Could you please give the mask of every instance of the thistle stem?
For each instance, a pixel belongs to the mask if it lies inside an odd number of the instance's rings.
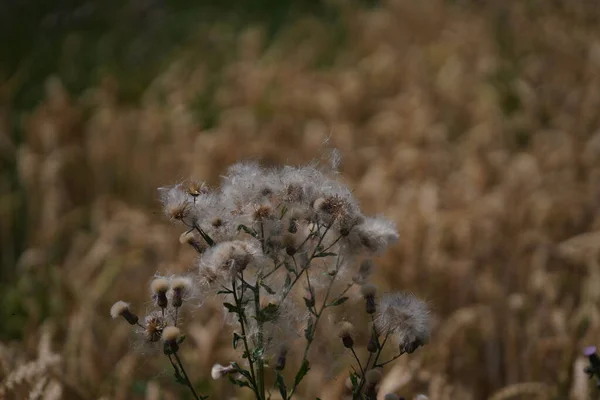
[[[182,363],[176,351],[173,354],[181,371],[182,372],[185,379],[187,385],[191,391],[194,396],[195,400],[201,400],[201,398],[199,397],[190,381],[188,376]]]

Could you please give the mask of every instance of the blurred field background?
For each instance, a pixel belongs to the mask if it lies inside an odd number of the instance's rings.
[[[383,289],[409,290],[429,300],[437,318],[431,344],[388,367],[384,387],[410,398],[420,392],[432,399],[594,399],[598,395],[583,373],[582,347],[600,339],[600,118],[600,8],[594,0],[473,1],[463,0],[317,0],[191,1],[187,0],[65,1],[30,1],[0,3],[0,284],[0,399],[186,399],[187,392],[173,383],[165,358],[139,350],[126,325],[109,319],[108,311],[114,300],[127,300],[143,313],[151,274],[188,271],[195,253],[177,242],[182,229],[168,224],[161,215],[155,188],[191,177],[215,184],[228,165],[242,159],[259,160],[266,164],[301,163],[320,158],[326,147],[337,147],[343,155],[341,171],[367,213],[383,213],[398,222],[401,241],[380,261],[376,279]],[[210,380],[210,366],[232,359],[231,335],[223,328],[219,308],[209,304],[188,316],[185,359],[200,391],[215,399],[248,398],[250,391],[237,393],[225,382]],[[345,377],[313,369],[299,398],[338,399]]]

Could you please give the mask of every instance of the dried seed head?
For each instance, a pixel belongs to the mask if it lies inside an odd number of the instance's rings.
[[[318,198],[313,204],[313,208],[318,212],[336,217],[341,215],[345,213],[347,202],[341,197],[337,195],[329,196],[323,198]]]
[[[364,298],[370,297],[374,297],[376,294],[378,289],[376,285],[368,283],[367,284],[363,284],[360,288],[361,293]]]
[[[179,276],[172,279],[171,283],[172,299],[172,303],[173,307],[177,308],[182,306],[183,301],[190,292],[192,287],[192,282],[191,278],[187,277],[183,277]]]
[[[281,371],[285,368],[288,349],[287,345],[283,344],[285,345],[282,345],[278,353],[277,359],[276,361],[275,368],[277,371]]]
[[[375,333],[375,332],[372,331],[371,336],[367,345],[367,350],[371,353],[375,353],[379,350],[379,346],[377,337]]]
[[[288,232],[293,234],[297,233],[298,229],[298,220],[294,218],[293,218],[291,219],[290,219],[288,227]]]
[[[169,354],[176,353],[179,349],[179,345],[178,341],[181,336],[181,332],[178,327],[172,326],[168,326],[163,329],[162,338],[164,345],[164,353]]]
[[[181,337],[181,333],[180,329],[174,326],[168,326],[164,328],[161,336],[163,341],[168,343],[175,342]]]
[[[273,210],[271,206],[267,204],[265,204],[258,206],[255,210],[253,216],[255,221],[262,221],[262,220],[270,218],[272,216]]]
[[[191,209],[190,204],[186,202],[187,203],[181,203],[177,204],[169,205],[165,207],[165,212],[170,219],[174,220],[178,220],[180,221],[186,218],[190,213]]]
[[[153,298],[157,306],[164,309],[168,306],[168,302],[166,294],[169,289],[170,285],[169,280],[162,277],[154,279],[151,283],[151,290],[153,294]]]
[[[296,246],[297,241],[295,236],[292,234],[288,233],[282,236],[282,244],[285,248],[288,255],[291,256],[295,255],[296,251],[297,251]]]
[[[208,247],[208,246],[204,240],[202,241],[198,240],[196,233],[192,231],[186,231],[180,235],[179,240],[181,244],[187,244],[193,247],[200,254],[204,252]]]
[[[375,314],[376,310],[375,296],[377,292],[377,286],[373,284],[363,284],[360,289],[363,296],[366,302],[366,312],[369,314]]]
[[[118,302],[114,303],[112,307],[111,306],[110,314],[113,319],[115,319],[120,316],[121,316],[124,311],[129,310],[129,304],[123,301],[116,301]]]
[[[346,321],[344,321],[339,324],[338,329],[338,335],[342,340],[344,347],[348,348],[352,348],[354,343],[352,336],[352,334],[354,330],[354,326],[350,323]]]
[[[372,369],[368,371],[367,371],[365,375],[365,379],[368,385],[375,385],[379,383],[381,381],[382,377],[382,372],[378,369]]]
[[[217,380],[225,376],[230,373],[234,372],[235,368],[232,366],[225,366],[218,364],[214,364],[211,370],[211,377],[215,380]]]
[[[168,291],[170,286],[169,281],[168,279],[161,277],[154,279],[151,283],[151,289],[153,294],[164,293]]]
[[[110,313],[112,318],[114,319],[120,316],[127,320],[129,324],[133,325],[137,324],[139,319],[137,315],[136,315],[130,311],[130,306],[128,303],[121,301],[117,301],[111,308]]]
[[[155,312],[150,314],[145,317],[144,335],[147,341],[151,342],[155,342],[159,341],[162,335],[163,331],[167,326],[167,323],[161,312]]]
[[[202,194],[207,193],[208,191],[205,184],[201,182],[197,181],[190,181],[185,185],[186,189],[186,192],[191,196],[195,198]]]
[[[424,344],[428,342],[430,334],[430,314],[426,303],[411,294],[403,293],[392,293],[381,296],[379,303],[375,320],[375,324],[378,332],[393,334],[402,352],[411,353]]]

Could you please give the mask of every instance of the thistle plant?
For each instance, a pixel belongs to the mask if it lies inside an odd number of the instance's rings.
[[[180,240],[199,253],[192,273],[185,277],[156,277],[150,286],[155,308],[142,321],[130,311],[128,304],[120,301],[110,310],[113,317],[122,316],[149,342],[163,341],[164,353],[169,359],[179,382],[189,387],[196,398],[204,398],[196,393],[178,354],[183,338],[178,327],[179,309],[189,298],[217,298],[222,302],[226,320],[232,327],[232,347],[239,351],[240,359],[213,366],[211,376],[215,379],[227,378],[234,384],[251,390],[257,400],[264,400],[278,394],[282,399],[291,400],[311,368],[311,346],[332,332],[338,333],[340,349],[347,351],[354,361],[349,377],[352,399],[375,399],[384,366],[405,353],[411,353],[429,340],[429,312],[425,303],[410,294],[389,293],[378,296],[377,287],[368,282],[374,267],[372,257],[380,255],[399,237],[394,223],[382,217],[368,217],[363,214],[350,189],[338,181],[335,168],[325,169],[315,164],[301,167],[264,168],[253,163],[239,163],[229,168],[219,189],[210,190],[204,183],[192,181],[158,189],[166,217],[184,227]],[[369,339],[366,350],[356,344],[356,331],[365,330]],[[361,323],[352,323],[358,314],[362,314]]]

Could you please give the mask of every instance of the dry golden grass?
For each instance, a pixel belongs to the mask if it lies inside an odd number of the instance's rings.
[[[49,77],[45,99],[24,121],[25,140],[17,146],[4,128],[0,136],[0,153],[17,160],[20,190],[8,192],[8,177],[0,174],[0,229],[3,249],[13,248],[15,224],[27,223],[26,251],[18,256],[19,285],[29,317],[21,341],[0,344],[0,396],[19,399],[30,398],[176,399],[180,394],[161,359],[137,350],[127,327],[109,320],[110,303],[123,298],[142,307],[152,273],[186,271],[194,253],[177,242],[177,230],[158,215],[156,187],[192,176],[214,184],[227,165],[249,157],[268,163],[303,163],[321,155],[323,144],[341,149],[343,177],[351,184],[367,212],[381,212],[398,222],[402,240],[379,263],[378,280],[383,287],[413,291],[429,300],[437,317],[431,344],[390,366],[382,385],[405,396],[427,393],[430,400],[455,399],[588,398],[592,392],[581,373],[580,349],[600,338],[600,123],[600,8],[588,1],[472,2],[388,0],[380,8],[362,9],[344,0],[336,2],[342,16],[342,27],[331,27],[312,17],[297,21],[266,47],[262,27],[251,27],[237,37],[216,22],[208,34],[214,49],[227,49],[224,68],[216,73],[208,66],[209,54],[184,53],[149,86],[138,106],[124,106],[118,102],[118,84],[108,79],[76,99],[67,93],[57,78]],[[231,358],[230,336],[222,333],[221,312],[210,304],[188,316],[186,361],[203,391],[218,399],[236,395],[226,383],[209,381],[211,364]],[[309,374],[302,398],[340,398],[345,375],[334,378],[323,363]],[[211,89],[212,127],[198,120],[196,98]],[[344,29],[347,36],[341,48],[329,39],[335,29]],[[28,213],[21,220],[11,216],[24,204]],[[9,112],[0,114],[1,126],[9,127]]]

